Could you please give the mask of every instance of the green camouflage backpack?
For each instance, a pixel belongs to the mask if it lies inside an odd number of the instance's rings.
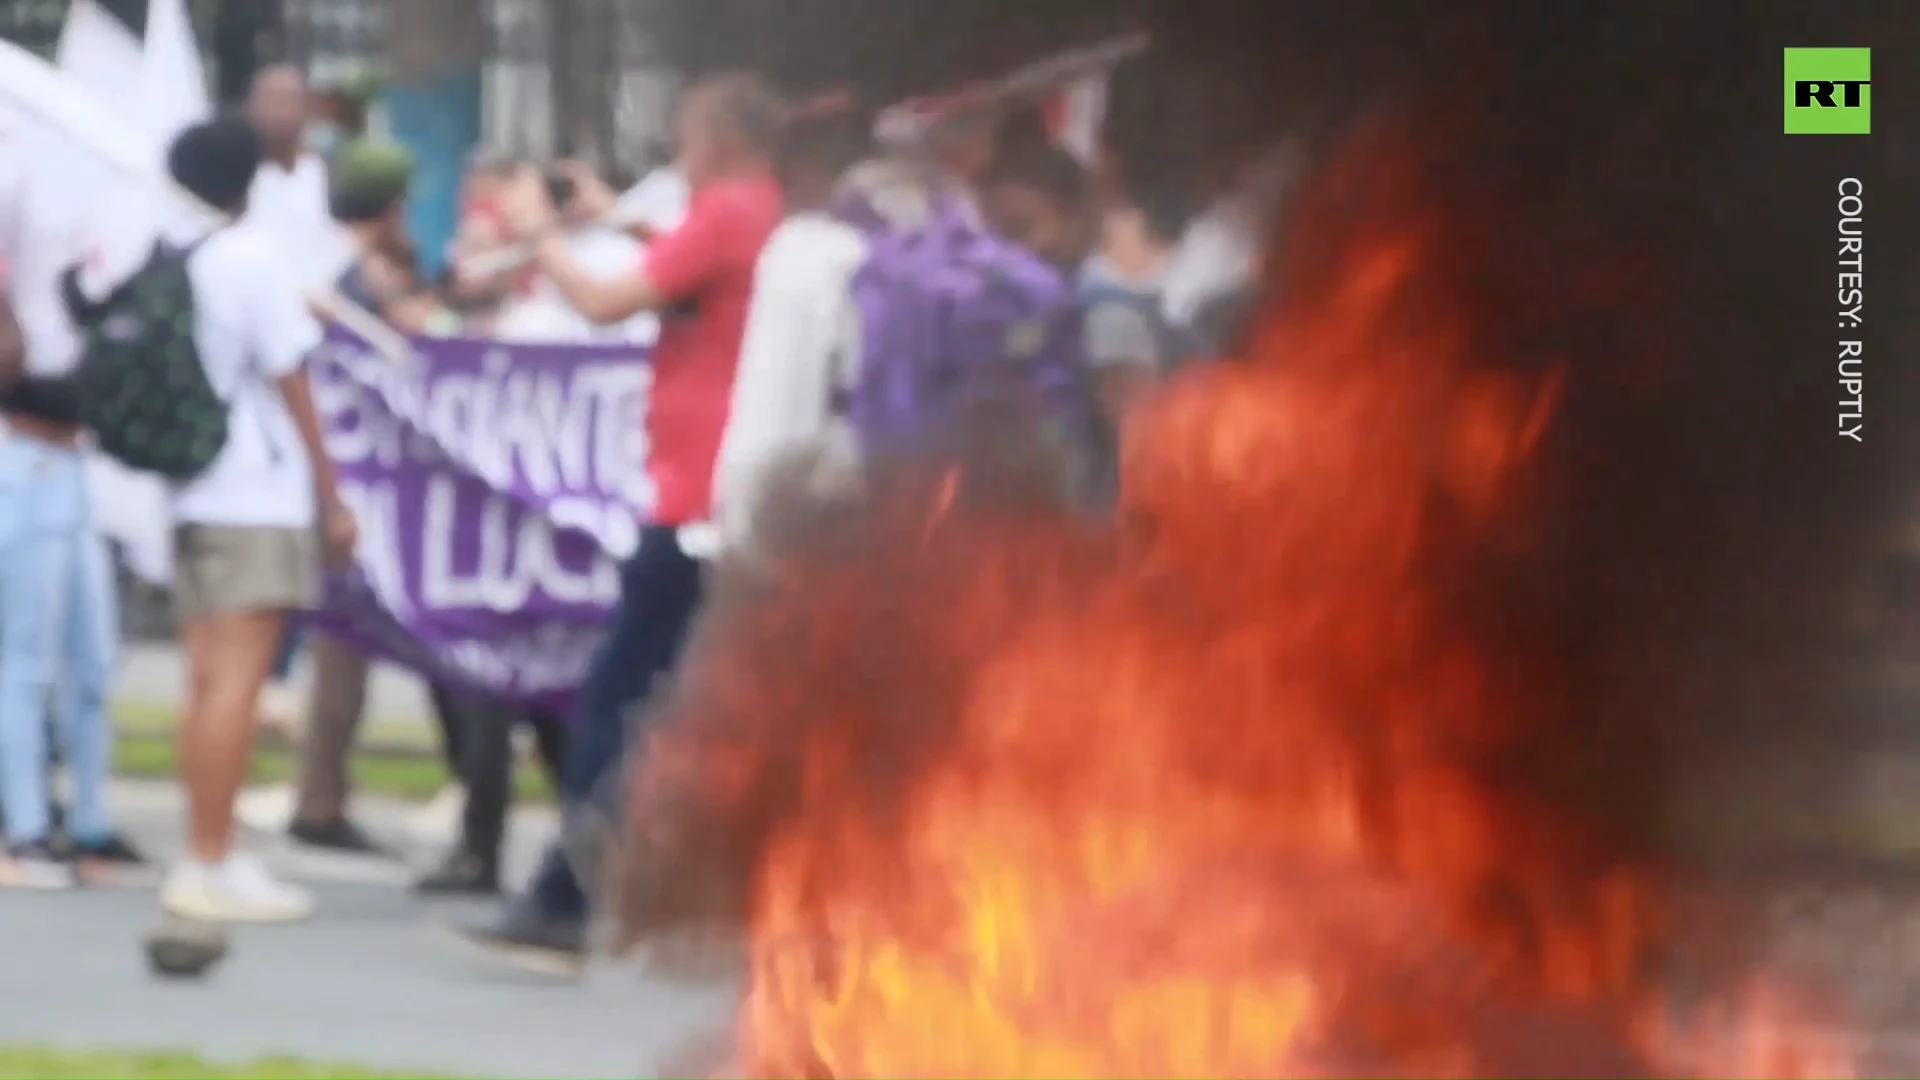
[[[228,438],[228,406],[209,381],[196,346],[193,291],[187,263],[194,246],[180,247],[158,243],[146,263],[100,301],[88,300],[78,286],[78,266],[67,270],[61,283],[64,301],[82,337],[81,358],[73,376],[80,420],[93,433],[99,450],[128,467],[174,480],[190,480],[211,466]]]

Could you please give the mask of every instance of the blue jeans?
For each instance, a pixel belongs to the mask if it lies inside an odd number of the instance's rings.
[[[0,436],[0,801],[9,842],[16,846],[45,839],[49,828],[48,714],[51,707],[60,732],[62,757],[75,787],[68,832],[78,841],[105,839],[112,832],[105,799],[112,752],[112,733],[104,708],[118,637],[112,577],[105,545],[93,532],[84,459],[79,452],[19,436]]]
[[[577,700],[575,727],[562,770],[561,797],[569,811],[582,806],[621,761],[626,744],[629,712],[653,690],[656,680],[671,669],[690,629],[702,592],[702,564],[682,552],[673,527],[644,528],[639,550],[621,569],[621,601],[608,634],[598,650]],[[587,911],[587,897],[558,843],[548,853],[529,888],[531,901],[552,918],[583,918]]]

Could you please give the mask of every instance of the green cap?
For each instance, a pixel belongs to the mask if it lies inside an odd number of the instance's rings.
[[[413,156],[399,144],[360,138],[343,147],[330,162],[330,200],[334,216],[344,221],[365,221],[379,217],[405,196],[414,168]]]

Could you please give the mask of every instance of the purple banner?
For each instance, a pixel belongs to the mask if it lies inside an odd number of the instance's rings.
[[[346,498],[358,516],[360,541],[356,571],[333,580],[325,608],[315,616],[322,629],[426,677],[505,697],[562,708],[580,682],[618,596],[617,563],[632,552],[651,501],[640,418],[650,377],[645,350],[626,345],[529,346],[456,339],[415,339],[415,361],[397,365],[346,331],[335,330],[310,365],[315,397]]]

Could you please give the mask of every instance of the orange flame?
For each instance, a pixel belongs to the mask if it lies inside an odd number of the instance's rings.
[[[719,818],[742,818],[749,773],[788,770],[787,801],[749,854],[751,979],[737,1038],[746,1075],[784,1077],[1095,1077],[1648,1075],[1653,1040],[1628,1037],[1647,996],[1645,961],[1664,928],[1655,876],[1610,856],[1583,824],[1503,776],[1551,698],[1490,650],[1454,593],[1465,565],[1527,543],[1529,467],[1561,396],[1564,375],[1498,372],[1473,362],[1464,315],[1436,266],[1438,235],[1413,214],[1415,178],[1368,160],[1338,166],[1322,190],[1374,215],[1358,219],[1335,200],[1301,209],[1311,283],[1264,314],[1244,357],[1192,372],[1129,420],[1125,459],[1126,535],[1109,535],[1058,519],[968,509],[965,472],[942,475],[909,504],[876,510],[856,565],[815,573],[767,601],[799,657],[718,641],[690,663],[687,731],[708,724],[702,770]],[[854,655],[879,641],[899,651],[881,662]],[[907,729],[938,731],[911,750]]]

